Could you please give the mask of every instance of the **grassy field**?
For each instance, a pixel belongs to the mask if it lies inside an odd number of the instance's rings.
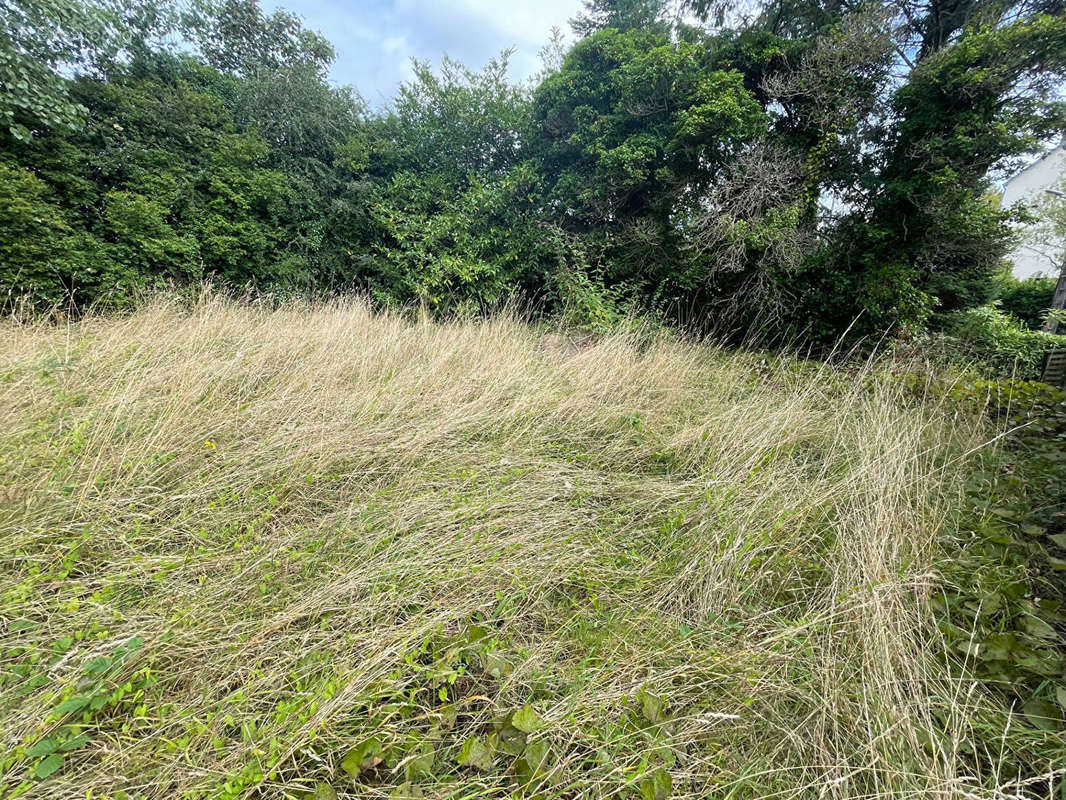
[[[68,326],[6,321],[0,327],[0,656],[0,796],[55,798],[509,797],[748,798],[1012,797],[1025,795],[1026,772],[1009,784],[987,744],[995,702],[954,670],[929,604],[946,556],[938,542],[962,507],[966,457],[988,435],[975,417],[951,416],[934,400],[902,403],[898,384],[859,371],[770,359],[630,332],[576,346],[511,318],[445,325],[371,313],[357,301],[270,311],[209,298],[189,309],[161,300],[125,317],[92,317]]]

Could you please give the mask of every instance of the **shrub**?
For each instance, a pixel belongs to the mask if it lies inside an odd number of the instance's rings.
[[[992,375],[1010,375],[1023,380],[1039,380],[1045,355],[1052,349],[1066,348],[1066,337],[1029,329],[1020,321],[993,304],[952,314],[946,318],[945,327],[949,346],[958,358],[973,362],[982,372]]]
[[[979,379],[971,382],[955,385],[947,392],[951,400],[962,406],[986,411],[994,420],[1009,415],[1020,423],[1031,417],[1048,414],[1058,404],[1063,403],[1066,399],[1062,391],[1043,382],[1012,379],[991,380]]]
[[[59,300],[62,295],[57,286],[59,256],[67,240],[68,225],[62,210],[51,202],[47,185],[28,170],[0,164],[0,289],[5,295],[22,294],[28,290],[41,293],[38,298],[50,303]]]
[[[1004,279],[998,298],[1002,309],[1033,329],[1039,329],[1043,322],[1043,316],[1051,304],[1056,284],[1055,278],[1040,276],[1033,276],[1022,281],[1009,276]]]

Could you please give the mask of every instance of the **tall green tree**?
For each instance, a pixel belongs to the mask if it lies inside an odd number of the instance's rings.
[[[523,146],[531,126],[529,96],[507,80],[507,52],[476,72],[446,58],[438,71],[423,63],[414,63],[414,78],[402,85],[393,104],[368,126],[366,169],[375,186],[371,212],[373,226],[368,255],[363,261],[373,293],[383,301],[404,303],[416,300],[444,310],[483,308],[516,293],[541,295],[552,264],[559,262],[559,248],[553,233],[542,227],[537,208],[541,201],[535,171],[524,160]]]
[[[707,68],[708,53],[702,42],[674,42],[665,34],[645,30],[620,31],[609,27],[577,42],[560,69],[536,89],[533,110],[536,128],[528,147],[542,174],[545,207],[562,228],[579,234],[605,265],[609,284],[626,284],[640,293],[692,288],[700,279],[680,250],[685,236],[681,223],[685,210],[693,207],[747,140],[763,132],[768,120],[738,71]]]
[[[323,75],[336,56],[331,44],[321,35],[305,28],[297,15],[279,9],[267,15],[256,0],[194,0],[189,11],[182,16],[183,31],[196,43],[206,63],[220,71],[246,77],[259,72],[295,67],[307,67]]]
[[[761,42],[763,59],[749,57],[741,67],[775,119],[774,141],[799,157],[821,247],[810,252],[801,270],[792,270],[777,284],[793,305],[797,322],[830,338],[859,320],[856,330],[878,330],[985,302],[995,291],[995,276],[1011,242],[1011,211],[992,202],[990,175],[1060,132],[1065,121],[1054,91],[1063,79],[1063,19],[1059,2],[933,2],[917,0],[852,4],[831,0],[776,0],[765,5],[746,31],[723,36],[736,42]],[[875,56],[888,35],[884,57],[853,59],[866,51]]]
[[[572,29],[578,36],[583,37],[607,28],[625,31],[636,29],[653,30],[664,33],[668,30],[668,3],[664,0],[583,0],[583,9],[569,21]]]

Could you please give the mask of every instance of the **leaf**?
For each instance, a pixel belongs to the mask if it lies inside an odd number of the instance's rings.
[[[1021,531],[1026,534],[1032,536],[1040,536],[1047,530],[1042,526],[1037,525],[1030,523],[1023,523],[1020,527]]]
[[[1032,698],[1023,705],[1023,712],[1031,723],[1040,730],[1053,731],[1060,729],[1063,718],[1061,709],[1055,704],[1047,700],[1039,698]]]
[[[1062,534],[1058,534],[1048,537],[1054,544],[1063,549],[1066,549],[1066,533]]]
[[[64,714],[73,713],[81,710],[89,704],[90,698],[76,695],[69,698],[58,705],[54,711],[58,714]]]
[[[316,784],[313,796],[313,800],[337,800],[337,793],[331,786],[325,783],[320,782]]]
[[[482,740],[475,736],[471,736],[463,744],[457,760],[461,766],[466,766],[483,771],[491,769],[493,762],[493,756],[492,751]]]
[[[46,738],[41,740],[27,750],[26,756],[30,758],[37,758],[49,755],[55,752],[57,748],[56,741],[50,738]]]
[[[493,677],[498,679],[507,676],[513,671],[513,667],[503,655],[498,652],[491,652],[485,654],[482,658],[483,667],[486,673]]]
[[[1048,559],[1049,563],[1053,570],[1058,571],[1066,571],[1066,559],[1049,556]]]
[[[523,732],[530,733],[537,731],[543,726],[543,721],[535,712],[530,705],[526,704],[512,715],[511,723],[514,727]]]
[[[1057,686],[1056,689],[1056,698],[1060,706],[1066,711],[1066,686]]]
[[[74,750],[83,746],[90,741],[90,737],[88,733],[83,733],[64,742],[58,749],[62,752],[68,752]]]
[[[62,767],[63,761],[63,756],[59,754],[53,753],[38,763],[34,771],[35,776],[40,779],[44,779],[50,776],[56,772]]]
[[[467,643],[472,644],[477,642],[487,637],[488,635],[488,630],[482,626],[472,625],[467,630],[465,636]]]
[[[1015,663],[1020,667],[1047,678],[1055,678],[1063,674],[1063,658],[1055,648],[1041,648],[1028,651],[1023,657],[1015,659]]]
[[[665,718],[664,710],[665,704],[661,698],[647,692],[642,692],[642,711],[643,715],[647,721],[654,725],[660,724]]]
[[[1025,595],[1027,591],[1027,586],[1025,581],[1017,580],[1019,581],[1012,581],[1002,584],[999,592],[1009,599],[1019,599]]]
[[[427,742],[421,745],[419,754],[405,762],[404,767],[407,781],[420,776],[432,776],[435,757],[435,749],[433,745]]]
[[[1027,633],[1038,638],[1055,641],[1059,638],[1057,631],[1047,621],[1035,616],[1026,616],[1022,622]]]
[[[98,657],[88,662],[85,666],[85,672],[90,675],[98,675],[106,671],[112,667],[113,663],[112,659],[105,657]]]
[[[353,778],[358,778],[362,772],[376,767],[382,760],[383,747],[377,738],[371,738],[364,741],[348,752],[341,761],[341,768]]]
[[[994,591],[983,594],[980,598],[980,613],[984,616],[989,616],[994,614],[1002,607],[1002,599],[1000,595]]]
[[[445,729],[451,729],[456,723],[458,716],[458,711],[455,705],[442,706],[438,710],[440,726]]]
[[[488,743],[491,748],[501,750],[506,753],[516,756],[521,754],[526,746],[526,734],[511,725],[507,725],[501,729],[498,733],[491,734]]]
[[[983,647],[984,658],[991,660],[1010,660],[1011,655],[1017,648],[1017,639],[1013,632],[991,634],[985,637],[982,643]]]
[[[641,782],[639,787],[642,797],[646,800],[666,800],[669,796],[672,790],[672,780],[669,773],[665,769],[659,768],[654,771],[651,775]]]
[[[528,744],[519,758],[515,761],[515,773],[521,783],[528,784],[539,778],[544,777],[548,772],[550,751],[548,743],[543,740],[537,740]]]

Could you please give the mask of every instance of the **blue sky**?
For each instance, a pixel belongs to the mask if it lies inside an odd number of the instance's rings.
[[[332,43],[338,55],[330,75],[334,83],[353,85],[372,106],[380,106],[391,98],[398,83],[408,76],[411,57],[438,63],[444,53],[476,69],[508,46],[516,49],[511,61],[511,77],[520,81],[539,69],[538,51],[548,40],[552,26],[559,26],[569,36],[568,19],[581,9],[581,0],[395,0],[353,0],[344,3],[327,0],[265,0],[264,9],[283,7],[300,16],[308,27],[325,35]]]

